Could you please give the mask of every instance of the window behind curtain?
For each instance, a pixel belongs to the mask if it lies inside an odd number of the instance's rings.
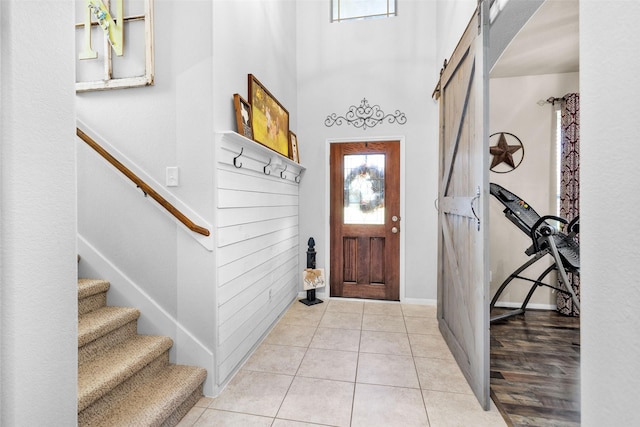
[[[561,166],[562,152],[562,129],[561,110],[558,105],[557,108],[554,104],[555,126],[556,131],[555,136],[555,175],[556,183],[555,181],[556,205],[556,215],[560,216],[561,204],[561,186],[562,170]]]
[[[372,18],[396,16],[396,0],[332,0],[332,22],[336,22],[348,20],[355,20]]]

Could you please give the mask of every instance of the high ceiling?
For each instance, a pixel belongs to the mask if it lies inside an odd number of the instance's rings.
[[[491,77],[506,77],[574,72],[579,71],[579,41],[578,0],[546,0],[513,39],[506,48],[491,71]]]

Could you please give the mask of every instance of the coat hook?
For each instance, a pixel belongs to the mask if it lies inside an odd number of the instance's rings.
[[[299,173],[295,178],[295,182],[297,183],[301,183],[300,182],[301,177],[300,179],[302,172],[302,168]]]
[[[241,147],[241,151],[238,156],[234,157],[233,162],[233,163],[236,168],[240,168],[242,167],[242,163],[239,163],[238,165],[237,159],[241,157],[243,152],[243,147]]]
[[[286,175],[284,175],[284,173],[287,169],[288,165],[285,165],[285,167],[280,173],[280,175],[282,179],[286,179]]]
[[[265,175],[270,175],[271,171],[270,168],[267,172],[267,169],[270,165],[272,160],[273,159],[269,158],[269,162],[263,167],[263,171]]]

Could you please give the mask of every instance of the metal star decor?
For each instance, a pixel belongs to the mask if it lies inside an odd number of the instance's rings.
[[[521,141],[515,135],[505,132],[501,132],[490,135],[490,139],[499,134],[497,145],[490,147],[490,154],[493,156],[490,170],[497,173],[506,173],[511,171],[518,167],[524,158],[524,147]],[[503,163],[508,166],[509,170],[493,170],[499,165]],[[521,156],[517,164],[514,158],[514,154],[521,150]],[[507,141],[507,137],[514,140],[518,144],[510,145]]]

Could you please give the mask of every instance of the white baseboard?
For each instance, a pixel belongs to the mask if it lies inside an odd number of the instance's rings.
[[[553,304],[528,303],[527,308],[531,309],[548,310],[556,310],[557,306]],[[505,308],[519,308],[522,306],[522,302],[498,302],[494,307]]]
[[[410,298],[403,298],[405,299],[401,299],[401,303],[406,304],[422,305],[433,306],[437,306],[437,301],[436,299],[432,299]]]
[[[403,304],[411,304],[420,305],[437,306],[437,300],[429,299],[407,298],[402,298],[400,302]],[[360,298],[346,298],[340,297],[340,300],[355,301],[381,302],[380,303],[394,302],[396,301],[373,300],[364,300]],[[329,300],[332,298],[324,292],[320,293],[321,292],[316,291],[316,298],[323,300]],[[306,291],[302,291],[298,293],[298,298],[305,299],[307,295]]]
[[[432,306],[437,306],[437,299],[407,298],[402,298],[400,302],[403,304],[410,304]],[[526,308],[542,310],[554,310],[557,308],[555,304],[551,304],[529,303]],[[506,308],[520,308],[522,304],[521,302],[498,302],[495,307]],[[324,292],[320,292],[316,291],[316,298],[324,301],[332,299]],[[305,299],[307,295],[306,291],[301,291],[297,293],[299,299]],[[363,301],[362,299],[356,298],[342,298],[341,296],[340,300]],[[374,301],[383,303],[388,301],[378,300],[365,300],[368,301]]]

